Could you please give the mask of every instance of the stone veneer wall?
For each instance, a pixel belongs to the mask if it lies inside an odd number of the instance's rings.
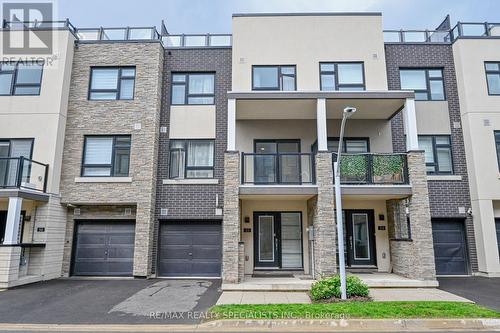
[[[445,218],[465,220],[470,264],[473,272],[478,270],[477,257],[472,217],[458,211],[458,207],[471,208],[466,160],[463,136],[461,125],[460,106],[457,87],[452,45],[424,44],[385,44],[388,84],[390,90],[399,90],[401,86],[399,68],[442,68],[444,81],[445,93],[449,112],[454,175],[462,176],[462,180],[433,180],[428,182],[431,213],[432,218]],[[395,152],[406,152],[402,112],[398,113],[391,122],[393,137],[393,148]]]
[[[337,244],[336,237],[336,223],[334,207],[333,167],[332,160],[332,154],[328,152],[318,152],[316,155],[316,181],[318,189],[318,193],[317,197],[309,200],[308,207],[314,230],[314,269],[315,277],[326,276],[332,275],[336,273],[336,248]]]
[[[149,276],[151,272],[152,256],[152,246],[157,165],[159,128],[161,107],[163,61],[164,50],[160,43],[154,42],[133,43],[129,42],[79,44],[75,51],[70,91],[62,168],[61,191],[63,203],[70,203],[84,208],[88,205],[101,207],[97,210],[89,210],[98,216],[107,215],[111,220],[121,216],[106,213],[106,206],[113,205],[136,206],[136,227],[134,261],[134,276]],[[76,183],[75,178],[80,177],[84,139],[84,135],[120,135],[131,135],[130,176],[133,180],[128,183]],[[92,101],[88,99],[90,72],[93,66],[136,66],[135,92],[133,100],[103,101]],[[65,249],[65,269],[67,274],[68,262],[70,257],[72,237],[68,237],[67,229],[67,243]],[[68,218],[68,228],[72,227],[73,217],[71,214]]]
[[[239,283],[239,253],[240,231],[240,209],[239,194],[240,172],[240,157],[239,152],[225,152],[224,169],[224,205],[223,228],[223,264],[222,273],[223,281],[229,283]]]
[[[411,230],[411,240],[404,241],[398,240],[391,240],[390,245],[391,259],[394,273],[402,275],[409,278],[425,280],[435,280],[435,269],[433,241],[431,221],[424,153],[423,151],[412,151],[408,153],[408,168],[409,176],[412,187],[412,195],[409,201],[409,215]],[[394,235],[394,225],[397,223],[406,223],[406,215],[397,212],[405,211],[405,207],[396,208],[396,204],[404,206],[404,201],[392,200],[387,202],[388,216],[389,235]],[[404,221],[396,221],[396,219],[404,219]]]

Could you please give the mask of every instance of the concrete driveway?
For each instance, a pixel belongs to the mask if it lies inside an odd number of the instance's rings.
[[[203,315],[207,309],[215,304],[220,295],[220,280],[163,280],[157,279],[145,280],[123,279],[101,280],[75,279],[59,279],[20,287],[0,292],[0,323],[53,324],[193,324],[201,322]]]
[[[469,277],[447,277],[445,278],[438,278],[439,284],[439,289],[441,289],[466,298],[471,300],[481,305],[500,311],[500,278]]]

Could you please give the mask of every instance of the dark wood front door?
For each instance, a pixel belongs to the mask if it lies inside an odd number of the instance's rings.
[[[346,242],[347,258],[347,262],[349,266],[376,266],[375,228],[374,223],[374,214],[373,210],[346,210],[345,213]]]

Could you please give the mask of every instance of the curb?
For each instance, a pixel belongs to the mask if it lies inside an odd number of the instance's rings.
[[[424,331],[459,330],[480,331],[484,330],[495,331],[500,331],[500,319],[392,319],[379,319],[319,320],[220,320],[208,322],[197,325],[145,325],[141,324],[119,325],[82,325],[60,324],[0,324],[0,330],[50,332],[60,331],[77,332],[203,332],[268,332],[272,330],[281,330],[287,332],[347,332],[351,331],[364,332],[399,332],[403,331],[408,332]]]

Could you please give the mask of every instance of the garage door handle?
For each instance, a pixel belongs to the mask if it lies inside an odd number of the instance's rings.
[[[188,255],[192,256],[193,254],[192,253],[188,253]]]

